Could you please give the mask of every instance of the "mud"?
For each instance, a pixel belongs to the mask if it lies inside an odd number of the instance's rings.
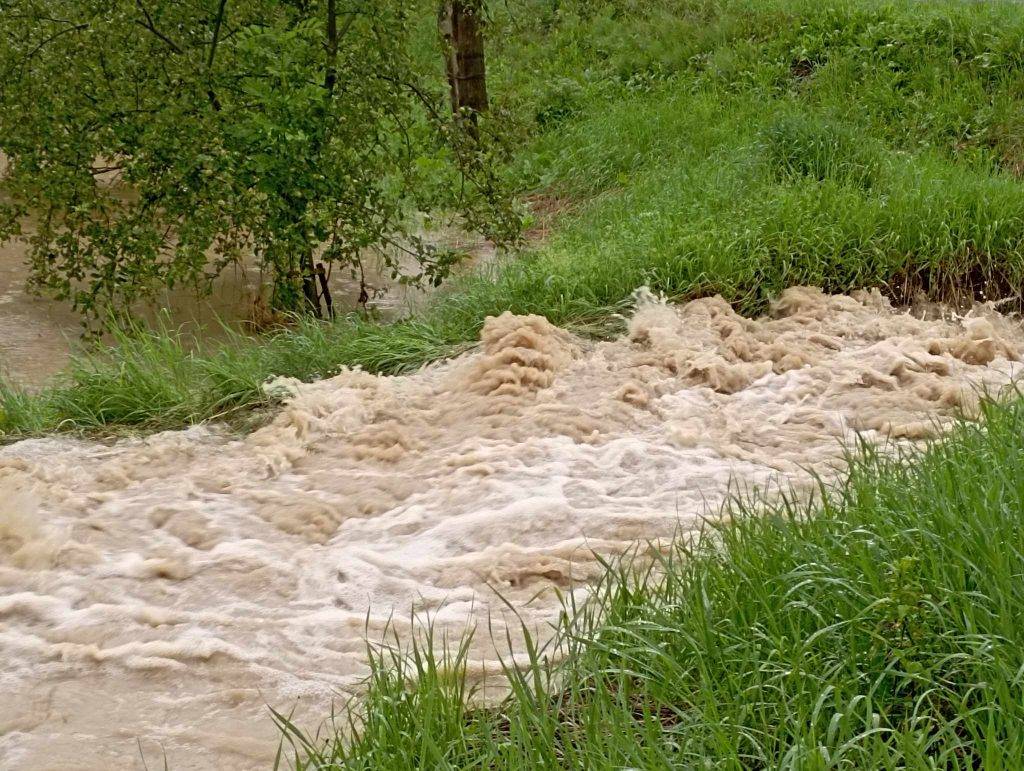
[[[490,617],[500,630],[509,602],[529,626],[541,630],[556,616],[560,592],[582,596],[601,568],[595,555],[623,554],[640,541],[656,545],[716,514],[731,490],[809,485],[811,472],[829,478],[843,466],[844,450],[859,432],[867,441],[918,441],[940,433],[958,413],[974,416],[980,391],[997,392],[1020,375],[1024,333],[1019,322],[982,307],[967,317],[921,319],[893,309],[876,293],[829,297],[810,287],[785,292],[765,319],[742,318],[718,297],[672,307],[641,291],[624,337],[606,344],[583,341],[535,316],[489,318],[478,351],[405,377],[382,378],[352,370],[311,385],[278,379],[267,387],[288,397],[273,423],[243,438],[212,425],[105,444],[56,438],[25,441],[0,450],[0,727],[0,767],[16,769],[141,769],[140,750],[151,767],[241,769],[270,766],[277,743],[268,703],[312,729],[336,701],[356,692],[365,671],[363,639],[379,637],[389,622],[408,634],[410,613],[430,614],[439,633],[455,634]],[[496,656],[483,633],[473,650],[475,675],[497,672]]]

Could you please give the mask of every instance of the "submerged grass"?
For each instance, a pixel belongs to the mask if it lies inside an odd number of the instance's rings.
[[[384,326],[354,316],[334,324],[322,324],[310,319],[297,319],[293,326],[255,338],[230,330],[223,330],[224,341],[208,347],[189,334],[165,324],[153,329],[120,327],[112,331],[113,352],[106,348],[75,356],[59,382],[36,395],[0,381],[0,438],[5,428],[15,435],[50,430],[127,426],[156,429],[191,424],[213,419],[230,420],[237,412],[271,404],[263,386],[271,376],[312,380],[334,374],[342,363],[397,374],[458,350],[455,341],[443,339],[435,328],[413,321]]]
[[[14,436],[58,428],[175,427],[266,402],[260,384],[273,375],[312,379],[348,365],[393,374],[460,350],[474,341],[486,315],[503,312],[536,313],[591,334],[609,334],[630,293],[641,284],[679,300],[718,292],[746,312],[758,312],[768,298],[791,284],[812,283],[834,292],[876,285],[901,302],[921,293],[954,303],[1005,297],[1021,308],[1024,278],[1024,20],[1016,3],[877,2],[873,0],[516,0],[493,11],[490,61],[495,93],[532,131],[510,172],[539,195],[573,203],[544,244],[491,271],[460,278],[413,319],[380,326],[354,316],[326,325],[307,323],[255,340],[236,337],[217,349],[193,348],[169,331],[123,335],[115,348],[76,360],[65,377],[37,396],[0,388],[0,430]]]
[[[611,568],[591,603],[567,614],[559,632],[568,659],[554,667],[537,647],[528,648],[532,665],[508,670],[513,694],[496,708],[473,708],[466,673],[466,648],[429,643],[404,650],[394,646],[371,649],[372,672],[367,696],[343,719],[343,734],[319,740],[303,735],[281,717],[288,757],[301,769],[455,768],[1019,769],[1024,753],[1024,400],[984,405],[984,424],[963,424],[945,441],[895,458],[865,446],[847,480],[814,505],[784,501],[735,504],[732,519],[697,538],[680,540],[674,552],[640,575],[623,565]]]

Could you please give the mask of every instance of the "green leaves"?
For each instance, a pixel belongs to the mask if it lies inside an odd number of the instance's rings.
[[[520,222],[496,170],[508,153],[497,121],[476,137],[465,136],[446,108],[444,83],[424,78],[407,53],[411,27],[434,19],[414,19],[399,0],[284,3],[277,0],[188,0],[65,0],[57,7],[39,0],[15,0],[0,18],[0,149],[11,161],[0,182],[21,216],[31,212],[31,283],[39,290],[66,300],[94,317],[169,284],[190,283],[202,289],[221,268],[251,253],[273,279],[277,299],[293,298],[313,253],[344,265],[356,264],[364,248],[399,242],[427,266],[438,261],[408,236],[415,211],[433,211],[461,217],[467,225],[499,240],[515,239]],[[0,238],[16,235],[12,217],[0,212]],[[332,8],[337,50],[327,54]],[[396,257],[384,255],[389,267],[400,268]]]

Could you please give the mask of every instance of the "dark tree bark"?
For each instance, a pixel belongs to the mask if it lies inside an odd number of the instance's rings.
[[[322,318],[322,312],[319,295],[316,286],[316,271],[314,267],[312,253],[308,253],[302,257],[302,286],[303,294],[309,310],[318,318]]]
[[[207,73],[212,79],[212,72],[218,44],[220,40],[221,32],[226,10],[227,0],[220,0],[214,27],[212,40],[206,64]],[[221,105],[218,98],[211,86],[207,92],[211,105],[215,111],[221,111]]]
[[[328,101],[332,97],[337,79],[337,59],[339,40],[337,21],[337,15],[336,0],[328,0],[327,7],[327,23],[326,46],[327,62],[324,85]]]
[[[316,268],[316,272],[321,289],[320,296],[324,299],[326,307],[326,314],[329,319],[333,320],[335,316],[332,297],[329,286],[327,272],[323,263],[317,263]]]
[[[488,104],[483,33],[482,0],[443,0],[439,18],[439,26],[445,46],[445,56],[448,80],[450,85],[452,108],[457,114],[465,114],[473,121],[476,114],[487,110]]]

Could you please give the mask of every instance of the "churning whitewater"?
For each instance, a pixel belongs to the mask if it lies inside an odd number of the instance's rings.
[[[957,413],[974,414],[980,392],[1004,388],[1020,373],[1024,334],[1019,322],[982,307],[967,316],[923,319],[893,309],[874,291],[831,297],[809,287],[784,292],[764,319],[743,319],[718,297],[673,307],[641,291],[627,334],[614,342],[585,342],[537,317],[506,314],[486,321],[478,351],[405,377],[379,377],[352,370],[313,384],[279,381],[267,386],[287,396],[274,422],[243,438],[211,425],[108,444],[56,438],[22,441],[0,451],[0,766],[12,769],[118,769],[167,764],[171,769],[269,767],[278,742],[267,704],[311,729],[365,677],[364,639],[381,635],[390,619],[402,631],[416,610],[453,635],[491,616],[500,621],[507,601],[538,629],[557,615],[560,593],[581,591],[601,570],[595,555],[621,554],[639,542],[660,542],[716,513],[731,490],[809,485],[812,471],[827,478],[841,468],[845,449],[858,433],[871,441],[924,439],[943,429]],[[497,668],[483,633],[476,651],[483,672]]]

